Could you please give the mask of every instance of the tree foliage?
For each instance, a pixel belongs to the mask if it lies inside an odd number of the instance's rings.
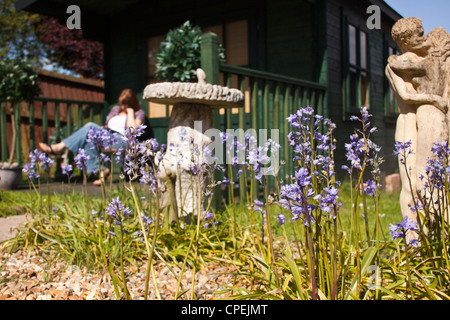
[[[35,27],[41,20],[41,16],[23,11],[16,12],[14,4],[15,4],[16,0],[0,0],[0,58],[9,58],[13,59],[18,58],[25,59],[34,65],[39,67],[42,54],[43,45],[39,42],[34,33]]]
[[[37,25],[36,34],[39,40],[46,45],[46,53],[48,58],[52,61],[56,62],[62,67],[73,71],[87,78],[103,78],[103,44],[99,42],[85,39],[81,29],[68,29],[65,25],[61,25],[56,18],[46,17]]]
[[[42,67],[46,64],[50,64],[54,63],[59,67],[64,68],[87,78],[103,78],[103,47],[102,43],[88,40],[83,37],[82,30],[76,29],[71,30],[65,25],[59,23],[57,19],[23,11],[16,12],[15,7],[16,0],[0,0],[0,59],[8,58],[13,59],[19,58],[28,61],[35,67]]]

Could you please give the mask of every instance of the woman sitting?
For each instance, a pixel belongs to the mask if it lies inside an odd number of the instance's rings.
[[[145,119],[145,114],[141,107],[134,91],[130,89],[124,89],[120,95],[118,100],[118,104],[112,108],[107,117],[105,127],[108,128],[111,135],[115,133],[119,135],[118,143],[111,148],[125,147],[126,143],[122,141],[126,128],[135,128],[139,125],[144,123]],[[41,150],[47,153],[56,155],[61,154],[67,149],[76,154],[80,148],[85,150],[89,158],[86,165],[86,171],[90,173],[99,171],[98,152],[95,147],[93,149],[86,145],[86,141],[88,137],[88,132],[92,127],[99,128],[100,126],[92,122],[90,122],[59,143],[50,145],[39,143]],[[109,169],[104,169],[100,174],[100,179],[94,181],[94,185],[101,185],[102,179],[106,179],[109,174]]]

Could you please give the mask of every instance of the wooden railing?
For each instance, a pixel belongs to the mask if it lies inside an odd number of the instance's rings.
[[[239,89],[246,95],[246,104],[244,108],[240,108],[236,110],[227,109],[221,113],[225,114],[224,129],[233,129],[240,128],[245,131],[250,128],[257,130],[262,129],[268,129],[268,138],[271,138],[270,134],[272,129],[278,130],[279,136],[279,142],[281,146],[280,153],[280,160],[285,160],[286,164],[281,168],[280,177],[292,173],[291,161],[286,160],[294,158],[287,138],[290,128],[286,119],[290,114],[294,113],[300,108],[308,106],[313,107],[319,115],[324,113],[324,100],[326,92],[326,87],[316,83],[295,78],[282,76],[277,74],[269,73],[246,68],[220,64],[219,69],[222,75],[224,84],[230,87]]]
[[[8,161],[8,140],[11,140],[11,135],[7,133],[11,130],[11,125],[14,125],[17,133],[16,148],[16,157],[15,161],[22,165],[27,156],[29,151],[35,149],[38,142],[48,143],[51,135],[54,137],[54,142],[58,142],[63,138],[73,133],[75,128],[80,127],[85,123],[89,121],[100,123],[104,123],[106,116],[106,108],[104,102],[96,102],[65,99],[45,98],[39,97],[32,104],[21,103],[13,106],[13,111],[15,115],[15,123],[11,124],[9,108],[4,102],[0,106],[0,123],[1,161]],[[64,132],[61,131],[65,127]]]
[[[245,107],[236,109],[222,109],[214,111],[214,119],[215,127],[223,131],[227,129],[253,129],[257,131],[261,129],[268,129],[268,140],[272,129],[278,130],[279,143],[281,147],[280,152],[280,161],[284,161],[285,165],[280,168],[279,176],[284,179],[286,175],[293,175],[293,152],[288,143],[288,135],[290,128],[286,119],[300,108],[310,106],[319,114],[327,117],[326,97],[327,87],[321,84],[305,80],[247,68],[228,65],[220,63],[217,57],[219,41],[216,35],[212,33],[206,33],[202,35],[201,62],[202,68],[205,72],[207,82],[214,84],[220,84],[239,89],[245,94]]]

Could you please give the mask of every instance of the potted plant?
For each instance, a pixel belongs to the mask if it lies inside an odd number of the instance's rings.
[[[14,109],[17,104],[23,101],[30,103],[41,93],[38,78],[38,72],[28,63],[22,59],[18,58],[16,59],[4,59],[0,60],[0,103],[8,102],[11,119],[12,137],[11,148],[9,153],[8,162],[0,163],[0,187],[3,189],[12,189],[16,187],[20,181],[22,173],[22,169],[17,162],[13,162],[16,151],[17,132],[15,126],[15,114]]]
[[[196,70],[201,67],[201,49],[202,31],[200,27],[193,25],[187,20],[184,24],[171,30],[166,34],[165,39],[161,44],[156,55],[156,68],[155,75],[158,79],[170,82],[197,82]],[[221,62],[225,63],[225,49],[219,44],[218,58]]]

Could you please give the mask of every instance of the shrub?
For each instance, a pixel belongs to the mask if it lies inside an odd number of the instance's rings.
[[[40,90],[37,71],[28,63],[24,60],[18,58],[13,60],[9,59],[0,60],[0,102],[10,102],[10,109],[13,139],[9,159],[9,165],[11,163],[15,153],[15,147],[16,135],[14,123],[15,123],[15,119],[13,109],[16,103],[23,101],[31,102],[40,94]]]
[[[173,82],[197,82],[196,69],[201,67],[201,47],[202,31],[200,27],[193,25],[187,20],[184,24],[169,31],[159,48],[156,57],[156,70],[155,74],[158,79]],[[219,46],[219,60],[225,63],[225,51],[222,46]]]

